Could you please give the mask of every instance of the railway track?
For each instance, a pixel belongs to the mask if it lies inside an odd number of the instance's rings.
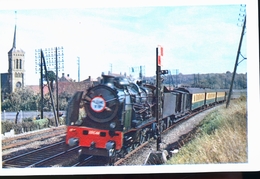
[[[58,164],[58,159],[60,156],[60,160],[64,160],[65,159],[61,157],[66,157],[67,153],[69,155],[72,153],[77,153],[78,147],[68,149],[67,146],[64,141],[63,141],[51,145],[25,153],[5,160],[2,163],[2,167],[5,168],[17,168],[44,167],[51,166],[51,162],[54,166],[54,163]]]
[[[59,126],[61,127],[47,129],[38,131],[31,133],[20,135],[14,136],[16,137],[9,138],[2,140],[2,150],[13,148],[31,143],[37,141],[45,140],[46,139],[56,136],[61,136],[59,137],[65,136],[66,128],[66,126]]]
[[[89,155],[91,156],[87,156],[84,161],[80,162],[77,163],[71,166],[72,167],[88,166],[105,166],[107,165],[106,158],[107,157],[95,156]]]

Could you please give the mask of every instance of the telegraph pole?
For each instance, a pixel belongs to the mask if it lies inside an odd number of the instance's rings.
[[[43,88],[44,87],[43,84],[43,59],[42,61],[43,57],[43,55],[41,52],[41,56],[40,69],[40,82],[41,96],[41,119],[43,119],[43,109],[44,105]]]
[[[78,58],[77,63],[78,61],[78,82],[80,82],[80,57],[76,57]]]
[[[228,108],[230,101],[232,90],[234,81],[237,68],[239,61],[238,63],[239,58],[239,55],[241,55],[240,51],[241,49],[243,38],[246,25],[246,14],[238,14],[243,17],[244,17],[244,21],[241,34],[240,40],[237,53],[236,59],[234,67],[234,71],[233,72],[231,84],[229,91],[228,97],[226,105],[226,108]]]
[[[48,73],[45,61],[45,59],[42,49],[41,51],[41,60],[42,64],[40,65],[43,65],[45,72],[45,76],[47,83],[48,88],[50,95],[52,105],[54,114],[55,122],[56,122],[56,126],[58,126],[57,112],[55,108],[55,105],[53,100],[52,89],[51,91],[48,77]],[[43,109],[44,108],[40,109],[43,110]],[[41,81],[43,80],[42,78]],[[42,98],[43,100],[43,95]]]
[[[58,93],[59,95],[58,88],[58,58],[57,51],[57,47],[55,48],[56,54],[55,52],[56,56],[56,61],[55,59],[56,65],[56,99],[57,113],[57,117],[59,120],[59,102]],[[58,123],[56,120],[56,124],[58,127]]]

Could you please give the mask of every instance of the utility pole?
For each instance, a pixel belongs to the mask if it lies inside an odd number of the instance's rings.
[[[51,91],[48,77],[48,73],[45,61],[44,55],[42,49],[41,52],[41,61],[42,61],[45,72],[45,76],[47,83],[48,88],[50,95],[52,105],[54,114],[55,122],[56,122],[56,126],[58,126],[57,116],[57,112],[55,108],[55,103],[54,105],[52,90]],[[44,108],[40,109],[43,110],[43,109]],[[43,80],[42,78],[41,81]],[[43,95],[42,98],[43,100]]]
[[[200,79],[199,74],[198,72],[198,76],[197,83],[199,87],[201,87],[200,84]]]
[[[194,85],[196,88],[196,75],[194,73]]]
[[[139,75],[140,80],[144,79],[143,78],[142,70],[142,66],[140,66],[140,70]]]
[[[178,76],[178,73],[179,69],[171,69],[170,71],[169,69],[170,77],[171,81],[172,81],[173,88],[177,87],[178,85],[178,78],[177,80]],[[174,74],[175,76],[175,81],[174,78]],[[169,81],[170,83],[170,80]]]
[[[178,75],[178,71],[180,70],[176,69],[176,76],[175,75],[176,80],[175,78],[176,84],[176,88],[178,85],[178,81],[177,80],[178,76],[177,75]]]
[[[56,61],[55,59],[56,65],[56,99],[57,113],[57,117],[59,120],[59,102],[58,93],[59,95],[58,86],[58,59],[57,50],[57,46],[55,49],[56,54],[55,52],[56,56]],[[56,120],[56,124],[58,127],[58,123]]]
[[[226,106],[226,108],[228,108],[230,101],[232,90],[234,81],[237,68],[239,61],[238,63],[241,48],[244,34],[244,32],[246,25],[246,14],[238,14],[243,17],[244,17],[244,21],[241,34],[240,40],[237,53],[236,59],[234,67],[233,76],[232,74],[232,79],[230,87],[227,101]]]
[[[41,56],[40,71],[40,82],[41,96],[41,119],[43,119],[43,109],[44,105],[43,88],[44,87],[43,84],[43,59],[42,61],[43,57],[43,55],[41,52]]]
[[[77,63],[78,61],[78,82],[80,82],[80,57],[76,57],[78,58]]]

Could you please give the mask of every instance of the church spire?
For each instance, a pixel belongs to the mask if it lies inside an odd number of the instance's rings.
[[[16,24],[17,16],[16,15],[17,11],[15,11],[15,26],[14,35],[13,44],[13,48],[16,48]]]
[[[14,35],[13,44],[13,48],[16,48],[16,24],[15,26]]]

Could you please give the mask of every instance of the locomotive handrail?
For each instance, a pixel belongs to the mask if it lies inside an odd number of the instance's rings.
[[[117,100],[117,98],[113,98],[113,99],[106,100],[105,102],[111,102],[109,101]]]

